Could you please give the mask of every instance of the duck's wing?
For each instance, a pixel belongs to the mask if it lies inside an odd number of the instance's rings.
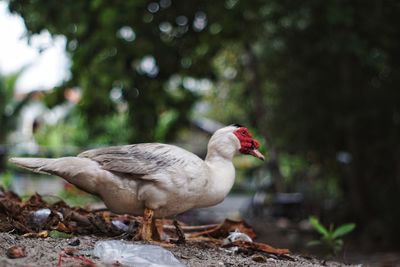
[[[120,173],[124,173],[135,176],[147,176],[169,168],[183,168],[189,164],[199,164],[202,160],[192,153],[181,148],[171,145],[156,143],[144,143],[142,144],[138,144],[119,146],[115,146],[96,149],[85,151],[78,155],[78,157],[87,158],[97,162],[102,168],[106,170]]]

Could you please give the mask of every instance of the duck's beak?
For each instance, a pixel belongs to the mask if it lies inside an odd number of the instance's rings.
[[[265,157],[256,149],[252,149],[254,150],[250,150],[249,153],[251,155],[259,159],[264,161],[265,159]]]

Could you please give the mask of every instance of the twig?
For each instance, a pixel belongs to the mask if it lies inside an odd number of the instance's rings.
[[[183,231],[196,231],[212,229],[219,225],[220,224],[208,224],[210,225],[206,225],[190,226],[180,226]],[[173,225],[167,224],[169,225],[163,225],[163,228],[169,230],[173,230],[177,228]]]
[[[86,266],[95,266],[96,264],[96,263],[83,256],[75,256],[66,254],[64,250],[62,250],[59,254],[57,265],[57,267],[61,267],[62,262],[62,258],[70,258],[82,261],[85,265]]]

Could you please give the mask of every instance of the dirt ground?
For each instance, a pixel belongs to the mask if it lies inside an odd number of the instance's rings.
[[[85,266],[82,261],[76,258],[63,258],[61,265],[58,265],[60,253],[64,250],[70,248],[76,248],[74,255],[80,255],[96,263],[91,266],[106,266],[99,259],[92,255],[95,243],[100,240],[112,240],[109,238],[100,238],[92,236],[81,236],[70,239],[54,238],[29,238],[7,233],[0,233],[0,266],[69,266]],[[261,253],[255,253],[251,255],[247,255],[242,253],[233,253],[225,249],[217,248],[206,243],[189,243],[168,248],[180,262],[187,266],[269,266],[280,266],[284,267],[305,266],[351,266],[335,262],[328,262],[298,255],[279,256],[269,255]],[[7,257],[7,250],[14,245],[24,247],[26,251],[26,257],[14,259]],[[77,238],[81,241],[77,247],[69,245],[72,240]],[[140,244],[139,241],[134,243]]]
[[[24,201],[12,192],[0,190],[0,266],[107,266],[92,254],[96,242],[103,240],[117,240],[119,236],[124,235],[127,240],[131,240],[141,221],[141,217],[113,214],[106,210],[100,209],[71,207],[62,201],[46,202],[40,195],[36,194]],[[241,220],[226,220],[212,224],[187,224],[180,222],[184,233],[190,241],[183,245],[177,245],[167,248],[183,264],[187,266],[298,266],[361,266],[382,267],[400,267],[400,253],[369,254],[362,253],[359,248],[349,250],[347,246],[336,262],[327,262],[321,258],[304,256],[294,253],[288,253],[287,247],[298,253],[312,253],[318,255],[309,250],[301,250],[307,240],[295,241],[299,238],[290,238],[297,246],[287,242],[290,233],[278,226],[273,220],[250,220],[251,224]],[[178,240],[179,235],[174,226],[172,220],[158,220],[156,229],[159,237],[167,237],[171,240]],[[234,241],[229,238],[236,231],[256,241]],[[13,252],[23,253],[25,257],[13,258],[10,254],[10,249],[14,246]],[[359,257],[354,257],[354,251],[359,253]],[[44,239],[38,236],[51,236]],[[60,238],[72,235],[72,238]],[[29,238],[22,235],[36,236]],[[268,247],[269,244],[279,248]],[[134,244],[144,244],[139,241]],[[229,239],[228,245],[224,242]],[[345,265],[350,262],[354,265]]]

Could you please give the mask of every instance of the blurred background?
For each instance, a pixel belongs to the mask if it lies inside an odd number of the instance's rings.
[[[234,0],[208,1],[159,0],[155,1],[134,0],[117,2],[101,0],[79,1],[0,1],[0,175],[2,185],[23,195],[38,191],[42,194],[60,192],[63,197],[83,194],[60,183],[62,179],[37,177],[7,165],[9,155],[55,157],[75,154],[86,149],[100,146],[153,141],[175,143],[203,157],[209,135],[221,126],[233,123],[245,124],[262,142],[262,147],[267,159],[264,163],[244,157],[235,158],[238,175],[232,195],[223,204],[214,209],[196,211],[183,215],[183,219],[210,222],[229,216],[247,218],[264,241],[300,250],[305,248],[305,240],[311,237],[308,216],[315,215],[324,225],[354,222],[357,226],[350,236],[358,250],[388,251],[398,249],[400,238],[400,26],[400,3],[396,1],[289,0],[247,1]]]

